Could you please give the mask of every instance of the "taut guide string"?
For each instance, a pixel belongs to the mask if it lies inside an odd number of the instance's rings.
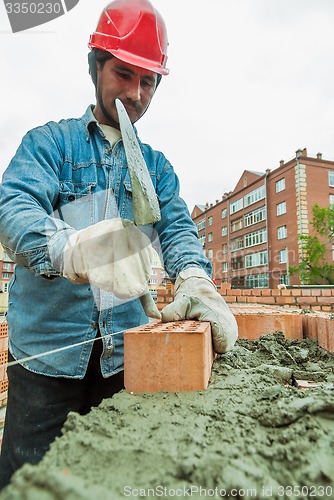
[[[91,339],[59,348],[47,351],[31,356],[26,357],[19,360],[16,360],[8,363],[0,364],[0,367],[5,366],[6,368],[25,362],[30,361],[34,359],[38,359],[40,357],[53,354],[69,349],[86,344],[95,342],[96,340],[100,340],[114,336],[120,334],[124,332],[124,330],[116,332],[103,336],[95,337]]]

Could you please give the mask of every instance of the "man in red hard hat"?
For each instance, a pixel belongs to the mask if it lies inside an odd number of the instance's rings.
[[[162,76],[167,75],[167,34],[163,19],[148,0],[115,0],[104,9],[95,32],[90,37],[89,68],[96,90],[96,104],[89,106],[83,116],[49,123],[31,130],[23,139],[4,175],[0,190],[0,225],[1,243],[16,264],[15,275],[10,287],[8,315],[9,338],[8,399],[0,463],[0,489],[7,485],[13,473],[25,463],[37,463],[60,432],[69,412],[87,413],[104,399],[123,389],[123,330],[147,323],[149,317],[161,314],[143,299],[150,273],[150,244],[159,242],[161,259],[169,276],[175,283],[175,300],[162,311],[162,321],[193,319],[211,321],[214,351],[221,353],[232,348],[237,338],[236,321],[211,279],[211,263],[203,254],[196,230],[185,203],[179,196],[179,182],[173,168],[165,156],[137,138],[154,192],[159,207],[160,217],[153,223],[136,225],[135,200],[141,190],[145,193],[149,186],[135,184],[130,174],[116,106],[117,100],[122,103],[133,125],[148,108]]]

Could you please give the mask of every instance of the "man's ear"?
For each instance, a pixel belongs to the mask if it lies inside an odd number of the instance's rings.
[[[97,63],[95,53],[93,50],[88,53],[88,58],[89,72],[91,76],[93,82],[96,87],[97,81]]]

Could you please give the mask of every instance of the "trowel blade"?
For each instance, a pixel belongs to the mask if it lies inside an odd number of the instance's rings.
[[[134,222],[138,225],[153,224],[157,222],[161,219],[160,209],[157,196],[143,156],[132,124],[122,102],[117,98],[115,102],[118,114],[121,133],[126,155],[130,176],[132,187],[132,192],[134,215]]]

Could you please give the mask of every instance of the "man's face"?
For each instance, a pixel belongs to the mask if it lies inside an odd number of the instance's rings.
[[[135,123],[144,113],[148,107],[151,101],[155,91],[157,80],[157,76],[154,72],[129,64],[114,57],[106,61],[102,70],[99,63],[97,63],[98,81],[98,91],[103,104],[107,111],[114,121],[118,123],[118,116],[115,104],[115,99],[119,98],[122,102],[127,112],[132,123]],[[93,113],[100,124],[109,124],[108,119],[104,114],[98,101]]]

